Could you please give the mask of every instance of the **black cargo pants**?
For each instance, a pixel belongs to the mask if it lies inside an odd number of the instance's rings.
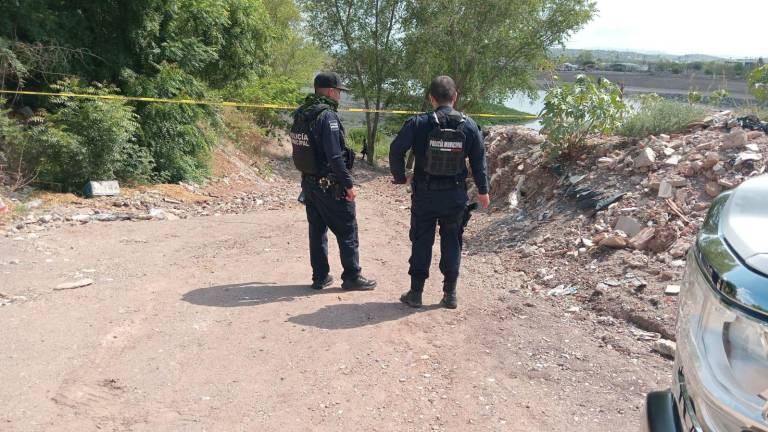
[[[409,274],[415,279],[424,280],[428,279],[432,255],[432,250],[435,239],[436,228],[439,224],[441,254],[439,268],[444,277],[444,282],[456,282],[458,278],[461,259],[463,228],[462,223],[468,198],[465,186],[444,190],[429,190],[425,188],[421,188],[414,184],[412,197],[410,239],[412,243],[412,249]]]
[[[337,185],[324,190],[315,182],[306,179],[301,182],[305,197],[305,203],[309,229],[309,237],[310,259],[313,272],[312,281],[321,281],[325,279],[330,271],[328,259],[328,243],[327,232],[329,228],[336,237],[340,253],[341,263],[344,269],[341,277],[343,281],[352,280],[360,275],[358,230],[355,204],[337,196]]]

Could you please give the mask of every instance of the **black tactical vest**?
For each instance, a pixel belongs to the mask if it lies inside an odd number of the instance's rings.
[[[313,175],[319,175],[321,170],[321,164],[320,149],[316,139],[313,134],[313,130],[316,120],[325,110],[330,109],[329,105],[322,104],[315,105],[305,110],[297,110],[293,115],[293,124],[289,133],[292,146],[292,156],[294,164],[298,170],[304,174]]]
[[[466,136],[460,129],[466,120],[466,116],[453,109],[450,113],[432,112],[430,118],[434,129],[429,133],[424,170],[428,175],[442,177],[458,176],[466,169],[464,146]]]

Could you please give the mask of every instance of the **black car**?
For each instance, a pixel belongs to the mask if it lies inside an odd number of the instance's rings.
[[[673,389],[649,394],[646,405],[646,430],[654,432],[726,431],[741,432],[768,432],[768,175],[749,180],[735,190],[719,196],[713,203],[695,245],[689,253],[684,280],[681,286]]]

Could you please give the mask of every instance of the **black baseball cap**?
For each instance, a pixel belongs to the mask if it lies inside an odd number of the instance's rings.
[[[314,88],[334,88],[345,91],[349,91],[349,88],[341,84],[341,80],[338,74],[331,72],[321,72],[315,77],[314,82]]]

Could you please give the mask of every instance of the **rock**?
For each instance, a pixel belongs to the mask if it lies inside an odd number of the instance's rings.
[[[20,260],[16,259],[13,259],[9,261],[8,264],[13,265],[18,265],[20,264]]]
[[[71,216],[71,220],[76,222],[85,223],[89,222],[91,219],[91,215],[83,214],[79,214]]]
[[[635,219],[631,217],[625,216],[620,216],[617,220],[614,230],[622,231],[630,237],[632,237],[636,235],[643,229],[643,225]]]
[[[734,166],[737,167],[741,165],[747,161],[757,161],[762,160],[762,154],[753,152],[741,152],[737,157],[734,163]]]
[[[576,287],[563,285],[559,285],[559,286],[555,288],[548,291],[547,294],[549,296],[560,296],[571,295],[576,293],[578,289]]]
[[[724,179],[719,179],[717,183],[725,189],[728,190],[733,189],[737,186],[736,182]]]
[[[698,203],[695,203],[692,208],[696,211],[701,211],[708,210],[711,205],[710,203],[702,202]]]
[[[622,249],[627,247],[628,243],[626,239],[620,236],[616,235],[608,235],[599,242],[600,246],[612,248],[617,249]]]
[[[660,134],[659,137],[660,140],[665,142],[669,142],[671,138],[670,137],[669,135],[664,134]]]
[[[116,221],[120,218],[116,215],[111,213],[99,213],[101,214],[96,214],[91,216],[91,219],[94,220],[102,222],[109,222]]]
[[[707,142],[709,143],[705,143],[697,145],[695,149],[700,152],[708,151],[713,149],[716,148],[716,144],[713,142]]]
[[[751,132],[747,132],[747,139],[750,141],[758,140],[766,135],[761,131],[749,131]]]
[[[707,152],[705,156],[705,158],[703,162],[703,165],[705,169],[710,169],[712,168],[720,162],[720,154],[716,152]]]
[[[655,235],[648,243],[648,249],[656,253],[666,252],[678,238],[677,232],[670,225],[665,227],[661,227],[657,229]]]
[[[748,150],[752,152],[760,152],[760,146],[757,145],[757,144],[751,143],[753,144],[748,144],[745,146],[747,150]]]
[[[674,358],[676,351],[676,346],[675,342],[669,340],[663,339],[654,342],[653,346],[653,350],[667,357]]]
[[[687,203],[688,197],[688,193],[686,189],[679,189],[675,191],[675,195],[674,200],[678,206],[682,207],[686,205]]]
[[[670,166],[676,166],[680,163],[681,157],[680,155],[673,155],[664,161],[665,165]]]
[[[92,198],[96,196],[115,196],[120,194],[120,187],[118,181],[92,181],[85,185],[84,192],[85,198]]]
[[[164,220],[168,218],[167,214],[164,210],[156,208],[151,208],[149,211],[149,216],[150,216],[155,219],[162,220]]]
[[[679,258],[684,257],[692,245],[687,241],[682,239],[678,239],[672,246],[670,250],[670,255],[674,258]]]
[[[667,295],[674,296],[678,295],[680,292],[680,288],[682,288],[678,285],[668,285],[665,290],[665,294]]]
[[[689,182],[688,180],[684,178],[679,176],[674,175],[667,178],[666,181],[668,181],[673,187],[677,188],[684,187],[688,186]]]
[[[65,283],[59,285],[54,288],[54,290],[66,290],[79,288],[88,286],[93,284],[95,282],[91,279],[86,279],[82,279],[75,282]]]
[[[166,216],[166,220],[171,221],[175,221],[180,219],[178,216],[172,213],[167,213]]]
[[[662,151],[664,154],[664,155],[668,157],[673,155],[674,153],[675,155],[675,150],[669,147],[665,147]]]
[[[665,180],[660,183],[659,188],[658,197],[664,199],[668,198],[672,198],[674,189],[672,184]]]
[[[28,202],[24,204],[27,209],[35,209],[40,207],[43,205],[43,201],[40,199],[35,199],[33,200]]]
[[[668,271],[663,271],[660,276],[660,280],[663,281],[670,281],[677,278],[678,276],[679,275],[675,272],[671,271],[666,270]]]
[[[693,153],[688,156],[688,160],[692,162],[699,161],[703,160],[705,156],[699,153]]]
[[[630,246],[635,249],[641,251],[646,249],[649,243],[655,235],[656,230],[652,227],[647,227],[642,229],[639,233],[632,237],[629,243]]]
[[[53,216],[51,215],[42,215],[38,220],[39,223],[45,224],[49,223],[53,221]]]
[[[610,169],[614,167],[615,165],[615,160],[609,157],[602,157],[597,160],[597,164],[598,168],[603,169]]]
[[[722,162],[717,163],[712,169],[713,173],[718,176],[724,175],[726,173],[726,169],[724,163]]]
[[[685,177],[692,177],[696,175],[696,172],[694,168],[692,163],[688,162],[685,162],[678,165],[678,173]]]
[[[641,168],[653,166],[655,162],[656,158],[655,152],[651,148],[647,147],[640,151],[640,153],[634,160],[634,168]]]
[[[708,182],[705,186],[705,192],[711,197],[716,197],[722,192],[722,188],[718,183],[714,182]]]
[[[727,149],[740,148],[744,147],[747,143],[747,134],[742,130],[738,130],[732,132],[728,134],[723,137],[723,141],[722,148]]]

